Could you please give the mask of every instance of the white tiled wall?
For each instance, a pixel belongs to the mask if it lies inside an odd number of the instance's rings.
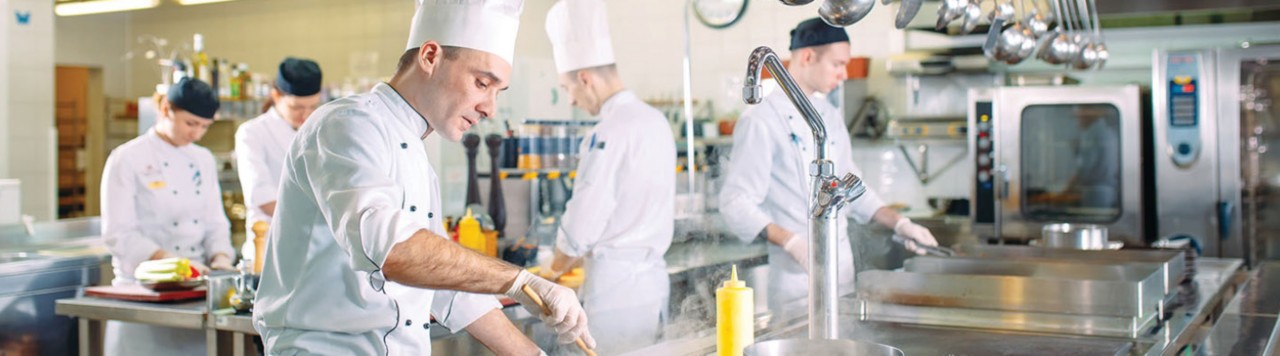
[[[7,146],[0,154],[7,163],[3,175],[22,180],[22,212],[43,220],[55,218],[56,196],[56,175],[53,84],[54,80],[54,26],[53,3],[42,0],[12,0],[1,3],[4,13],[3,52],[0,57],[5,57],[0,70],[5,72],[5,105],[0,108],[0,120],[6,129],[0,132],[0,146]],[[30,15],[28,23],[19,23],[18,14]]]

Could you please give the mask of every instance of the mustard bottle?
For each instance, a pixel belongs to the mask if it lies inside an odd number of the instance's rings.
[[[717,320],[716,324],[717,336],[717,355],[723,356],[728,355],[737,356],[743,354],[744,348],[754,342],[754,305],[753,290],[746,286],[745,282],[738,279],[736,265],[733,265],[731,274],[731,278],[723,282],[723,286],[716,290]]]
[[[486,252],[485,240],[478,221],[474,217],[471,210],[469,208],[466,214],[460,221],[458,226],[459,242],[462,246],[473,250],[482,253]]]

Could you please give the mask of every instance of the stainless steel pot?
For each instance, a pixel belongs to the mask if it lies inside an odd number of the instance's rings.
[[[1107,230],[1104,226],[1089,224],[1076,224],[1060,223],[1045,225],[1042,229],[1042,238],[1040,242],[1041,246],[1052,248],[1066,248],[1084,250],[1101,250],[1109,248]]]
[[[878,355],[895,356],[901,356],[905,354],[899,349],[886,345],[868,342],[843,339],[829,340],[794,339],[783,339],[758,342],[745,348],[744,354],[749,356],[810,355],[826,355],[839,356],[843,355],[856,356]]]

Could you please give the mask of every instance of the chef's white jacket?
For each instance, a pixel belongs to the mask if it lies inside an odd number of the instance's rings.
[[[272,217],[262,210],[260,206],[277,200],[279,186],[286,152],[297,131],[272,107],[265,113],[240,125],[235,135],[235,154],[238,171],[247,211],[246,224],[247,238],[241,250],[244,257],[249,258],[255,256],[252,227],[258,221],[270,223]]]
[[[133,277],[135,269],[159,250],[207,264],[211,256],[220,253],[233,258],[235,253],[230,240],[230,225],[223,208],[215,158],[209,150],[193,143],[177,148],[164,140],[152,130],[112,150],[104,167],[101,195],[103,238],[111,254],[115,278],[112,285],[128,285],[137,283]],[[107,323],[104,342],[106,353],[113,355],[162,355],[187,354],[204,352],[204,332],[113,321]]]
[[[602,354],[618,353],[649,345],[656,341],[669,295],[670,282],[663,257],[670,246],[674,234],[675,142],[665,117],[660,112],[641,101],[632,91],[623,90],[608,98],[601,107],[600,120],[580,145],[581,158],[572,197],[567,204],[557,239],[557,247],[572,257],[585,257],[586,278],[581,294],[592,332]]]
[[[719,196],[721,213],[732,233],[744,241],[754,241],[769,223],[774,223],[802,238],[808,238],[809,230],[808,214],[812,182],[809,167],[815,156],[812,133],[804,119],[782,90],[775,90],[759,104],[749,107],[738,120],[734,130],[734,144],[729,160],[727,174]],[[768,248],[770,265],[770,286],[769,303],[775,307],[807,296],[807,275],[799,264],[779,246],[770,244]],[[852,150],[847,128],[838,110],[822,97],[814,95],[809,99],[822,117],[827,133],[828,159],[834,163],[837,177],[851,172],[865,179],[852,158]],[[864,195],[843,208],[843,212],[859,223],[867,223],[884,202],[869,188]],[[837,230],[839,240],[842,290],[852,291],[853,263],[847,228],[842,219]]]
[[[302,127],[287,153],[276,213],[269,234],[265,262],[255,305],[254,326],[265,337],[268,354],[305,353],[371,355],[396,354],[430,355],[429,320],[431,314],[448,329],[457,331],[498,306],[495,296],[414,288],[386,280],[380,269],[392,246],[425,229],[444,237],[438,181],[421,140],[428,128],[427,123],[394,89],[384,83],[376,85],[370,93],[343,98],[320,107]]]
[[[205,263],[215,254],[221,253],[231,257],[236,256],[230,240],[230,224],[223,207],[215,159],[209,150],[194,143],[176,148],[162,139],[152,130],[116,148],[109,156],[104,168],[101,197],[104,240],[113,257],[113,267],[116,281],[132,283],[134,271],[139,264],[149,259],[157,250],[162,249],[172,254]]]

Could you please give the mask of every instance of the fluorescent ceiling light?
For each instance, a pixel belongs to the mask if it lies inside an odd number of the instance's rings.
[[[178,4],[185,5],[196,5],[214,3],[230,1],[233,0],[176,0]]]
[[[71,16],[102,13],[145,9],[157,7],[160,3],[160,0],[95,0],[91,1],[83,1],[62,3],[55,5],[55,14],[59,16]]]

